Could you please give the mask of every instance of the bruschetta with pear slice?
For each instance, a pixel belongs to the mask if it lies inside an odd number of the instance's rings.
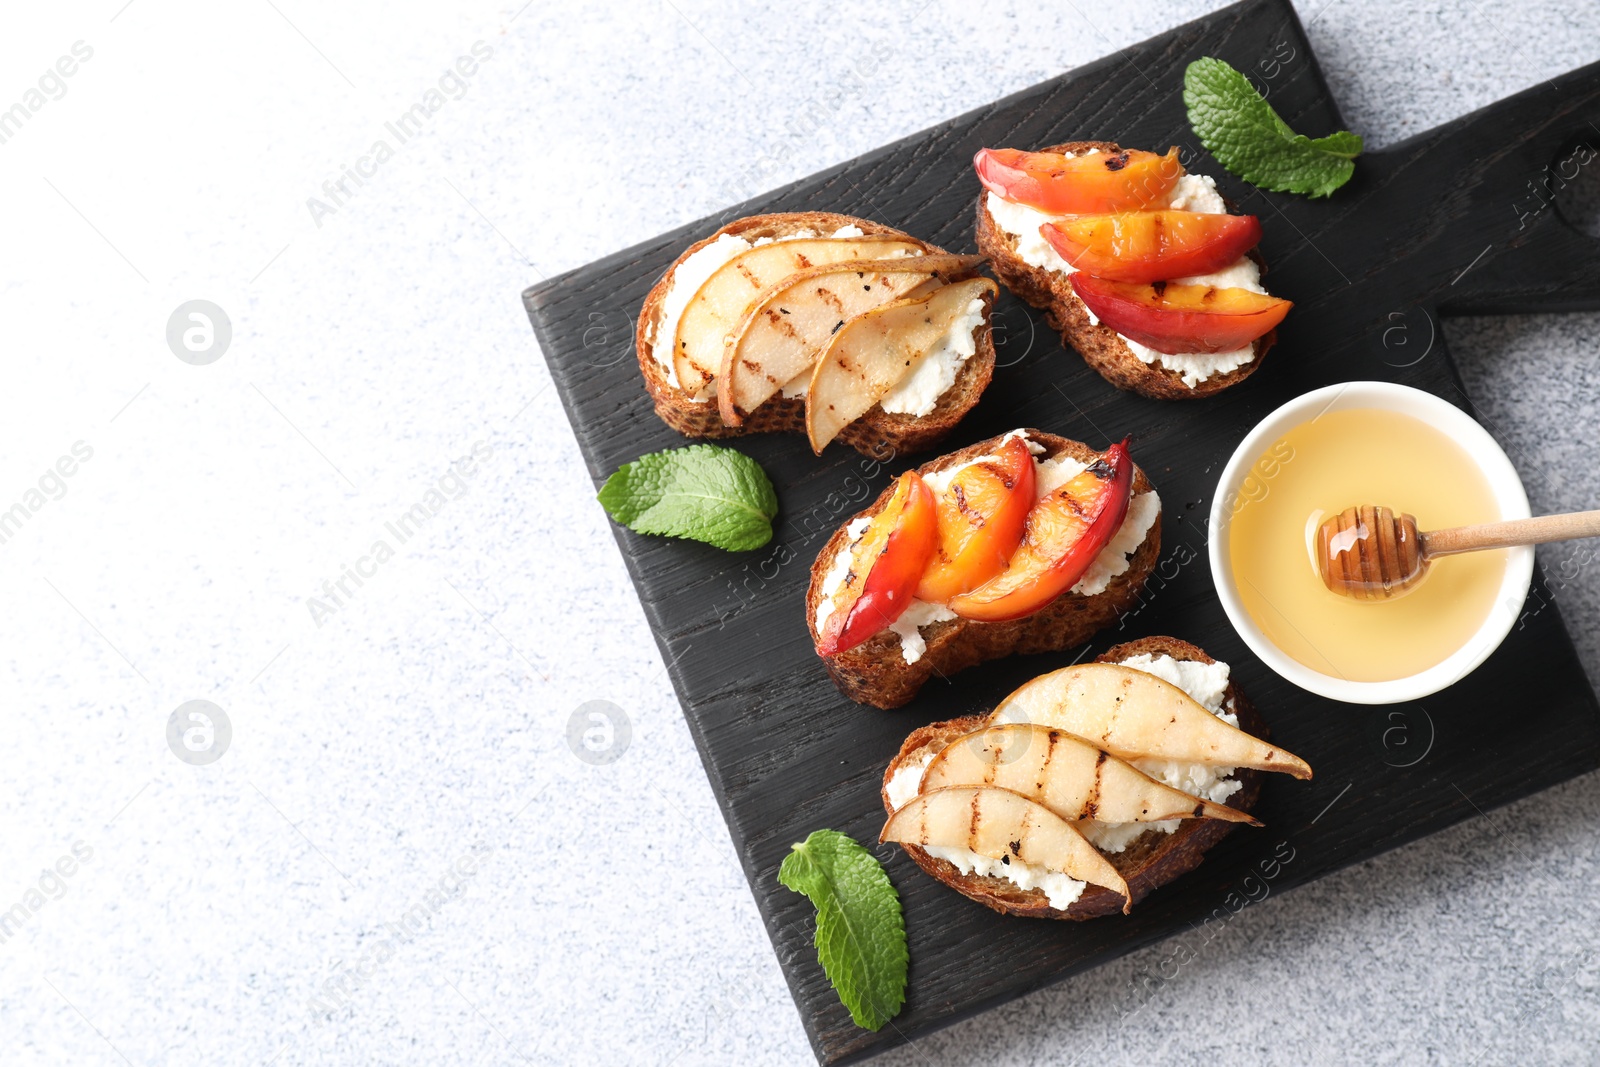
[[[975,279],[982,256],[957,255],[873,221],[821,211],[759,215],[732,222],[686,249],[653,287],[641,307],[635,338],[639,367],[659,417],[687,436],[717,438],[760,432],[807,432],[813,373],[831,341],[858,318],[888,304],[931,297],[945,287]],[[922,329],[914,346],[882,331],[853,331],[850,355],[871,359],[875,370],[869,377],[840,376],[840,359],[823,375],[823,389],[835,405],[833,414],[818,419],[827,436],[878,458],[922,450],[944,438],[976,403],[991,379],[995,361],[990,323],[994,286],[989,282],[985,299],[962,301],[935,337]],[[902,357],[893,367],[884,354],[915,348],[915,358]],[[954,306],[950,297],[940,297],[936,310]],[[847,407],[855,413],[846,421],[836,414]]]
[[[1228,667],[1189,643],[1171,637],[1151,637],[1113,647],[1093,663],[1054,672],[1027,684],[991,712],[934,723],[912,732],[884,772],[881,795],[888,818],[882,839],[899,842],[913,861],[932,877],[998,912],[1031,917],[1079,920],[1126,912],[1148,894],[1193,869],[1237,825],[1261,826],[1252,813],[1267,772],[1310,778],[1306,762],[1266,740],[1266,724],[1235,683]],[[1039,836],[1051,846],[997,855],[993,842],[1021,841],[1023,832]],[[972,831],[964,835],[946,810],[963,795],[973,807]],[[1151,684],[1127,683],[1128,675],[1140,675]]]

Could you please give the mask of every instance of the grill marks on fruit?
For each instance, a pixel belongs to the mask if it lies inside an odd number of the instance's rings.
[[[1110,716],[1106,721],[1106,725],[1100,738],[1100,747],[1104,750],[1110,738],[1116,731],[1118,718],[1122,712],[1126,696],[1125,692],[1116,696]],[[1126,691],[1132,683],[1125,679],[1120,683],[1122,688]]]
[[[798,338],[798,332],[792,323],[786,318],[790,313],[781,307],[776,309],[780,314],[774,314],[772,309],[767,310],[765,317],[770,324],[787,338]],[[753,369],[757,366],[747,357],[742,361],[746,367]]]
[[[1097,755],[1093,780],[1089,794],[1085,800],[1080,813],[1080,819],[1092,819],[1096,817],[1103,784],[1104,767],[1108,758],[1107,752],[1100,750]]]
[[[1104,162],[1105,169],[1112,172],[1120,171],[1126,167],[1130,159],[1128,151],[1122,151],[1112,155],[1108,156]]]
[[[1051,730],[1048,734],[1048,745],[1045,757],[1041,763],[1034,786],[1035,794],[1044,795],[1046,791],[1045,787],[1049,776],[1049,769],[1056,754],[1061,735],[1059,731]]]
[[[817,286],[816,293],[820,300],[833,310],[836,315],[845,316],[846,312],[843,304],[838,295],[831,289],[825,286]],[[858,277],[862,276],[858,272]]]
[[[1085,510],[1084,502],[1068,492],[1058,491],[1056,495],[1063,504],[1075,515],[1086,518],[1087,514]]]
[[[956,504],[958,511],[971,527],[975,529],[980,529],[987,523],[987,517],[979,510],[968,503],[963,485],[958,481],[952,484],[949,491]]]

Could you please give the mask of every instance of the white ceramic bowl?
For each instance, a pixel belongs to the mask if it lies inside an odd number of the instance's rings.
[[[1258,628],[1239,596],[1231,570],[1230,529],[1224,518],[1257,457],[1288,431],[1326,411],[1346,409],[1382,409],[1405,413],[1441,430],[1466,449],[1488,479],[1503,519],[1522,518],[1530,514],[1526,493],[1519,475],[1499,445],[1475,420],[1451,404],[1425,391],[1385,382],[1369,381],[1332,385],[1303,395],[1272,412],[1245,437],[1223,470],[1210,512],[1209,558],[1216,589],[1230,621],[1249,648],[1276,673],[1306,690],[1340,701],[1365,704],[1383,704],[1420,699],[1463,679],[1496,649],[1518,619],[1531,582],[1535,552],[1530,546],[1511,549],[1496,605],[1470,639],[1452,655],[1430,669],[1405,678],[1381,682],[1352,681],[1315,671],[1284,653]]]

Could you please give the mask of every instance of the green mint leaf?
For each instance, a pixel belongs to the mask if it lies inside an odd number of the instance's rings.
[[[778,508],[774,487],[758,463],[737,450],[706,444],[648,454],[618,469],[601,488],[596,498],[614,519],[639,533],[672,536],[702,541],[732,552],[756,549],[770,541]]]
[[[1320,151],[1347,159],[1352,159],[1360,155],[1365,147],[1361,136],[1345,131],[1341,131],[1321,138],[1313,139],[1310,143]]]
[[[1364,150],[1360,136],[1344,131],[1313,140],[1294,132],[1240,72],[1222,60],[1207,56],[1191,63],[1186,69],[1183,94],[1190,123],[1202,143],[1226,169],[1254,185],[1273,191],[1306,194],[1313,198],[1328,196],[1350,179],[1354,170],[1353,159]]]
[[[784,859],[778,877],[783,886],[808,897],[817,908],[816,945],[820,962],[856,1025],[876,1032],[903,1006],[909,959],[900,898],[877,859],[851,837],[833,830],[815,830]]]

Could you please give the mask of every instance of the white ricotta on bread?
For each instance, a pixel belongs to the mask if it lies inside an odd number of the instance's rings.
[[[1132,496],[1123,522],[1069,593],[1088,597],[1104,592],[1113,579],[1125,573],[1160,512],[1160,498],[1154,489]],[[927,649],[921,630],[936,623],[958,617],[946,606],[915,599],[889,629],[900,636],[902,660],[909,665],[919,661]],[[871,521],[863,518],[854,520],[848,528],[848,540],[835,557],[825,576],[816,613],[816,631],[821,633],[833,610],[833,594],[839,589],[849,571],[851,551]],[[1036,462],[1036,498],[1041,498],[1082,472],[1088,466],[1066,455]],[[997,461],[999,457],[989,454],[922,476],[925,483],[936,496],[944,492],[957,472],[976,463]],[[1024,430],[1013,430],[1001,439],[1001,443],[1013,437],[1028,438]],[[1028,440],[1029,449],[1037,455],[1043,452],[1042,447]]]
[[[1051,907],[1063,911],[1079,899],[1087,885],[1058,872],[1019,862],[1004,863],[966,849],[925,847],[928,854],[951,863],[961,872],[1005,878],[1025,890],[1037,888],[1044,892]],[[1190,697],[1233,727],[1238,725],[1236,716],[1223,706],[1230,674],[1228,664],[1178,660],[1166,655],[1143,654],[1122,660],[1121,664],[1156,676],[1184,690]],[[1132,762],[1139,770],[1191,795],[1222,803],[1242,786],[1232,778],[1236,768],[1211,767],[1168,760],[1145,759]],[[1120,853],[1145,832],[1173,833],[1183,820],[1142,823],[1104,823],[1094,820],[1084,820],[1074,824],[1088,841],[1103,852]],[[931,747],[897,769],[884,787],[889,803],[897,810],[917,795],[927,767],[937,752]]]
[[[1077,269],[1060,256],[1040,232],[1040,226],[1061,218],[1024,204],[1008,201],[992,191],[987,193],[985,205],[996,226],[1016,241],[1015,255],[1029,266],[1061,274],[1073,274]],[[1180,375],[1185,385],[1191,388],[1212,377],[1237,369],[1255,358],[1254,344],[1230,352],[1172,354],[1162,353],[1118,334],[1136,359],[1148,365],[1157,364]],[[1207,175],[1186,174],[1179,178],[1165,208],[1211,214],[1227,214],[1227,205],[1216,188],[1214,179]],[[1246,255],[1228,267],[1208,274],[1173,279],[1176,283],[1209,285],[1220,288],[1241,288],[1264,294],[1268,291],[1261,285],[1259,264]],[[1083,307],[1091,324],[1098,324],[1098,318],[1087,307]],[[1091,149],[1086,155],[1096,154],[1099,149]]]
[[[923,417],[934,411],[940,397],[954,385],[962,363],[971,358],[977,351],[976,332],[983,322],[986,304],[982,298],[975,298],[969,302],[963,313],[954,320],[945,334],[908,376],[901,381],[879,400],[879,406],[887,413]]]

